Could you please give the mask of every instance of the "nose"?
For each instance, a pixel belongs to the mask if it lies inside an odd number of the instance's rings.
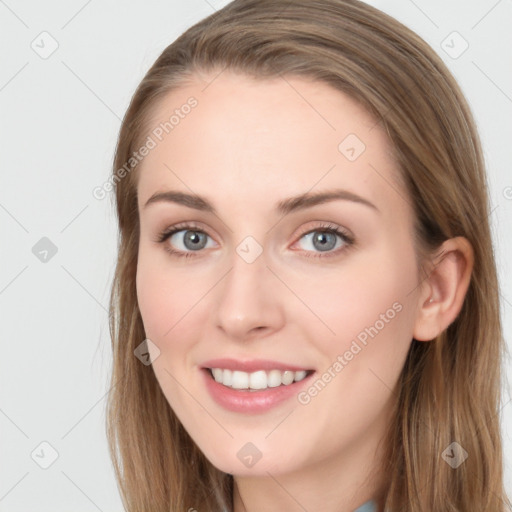
[[[283,286],[267,266],[263,253],[254,261],[249,263],[235,253],[232,259],[232,266],[216,289],[215,302],[213,317],[217,329],[221,330],[224,335],[235,341],[242,341],[259,336],[265,336],[280,329],[284,324],[284,309],[281,301]]]

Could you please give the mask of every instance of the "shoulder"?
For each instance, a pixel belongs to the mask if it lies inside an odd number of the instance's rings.
[[[371,500],[354,510],[354,512],[377,512],[377,510],[376,503]]]

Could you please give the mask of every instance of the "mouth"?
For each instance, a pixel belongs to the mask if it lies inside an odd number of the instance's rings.
[[[210,378],[219,384],[233,390],[254,392],[258,391],[262,391],[274,388],[281,388],[290,386],[305,379],[315,372],[312,370],[283,370],[277,369],[263,370],[259,370],[252,372],[248,372],[217,367],[202,369],[208,373]]]
[[[199,368],[202,375],[205,387],[211,398],[222,408],[231,412],[246,414],[263,414],[280,405],[289,404],[293,397],[297,398],[300,391],[310,384],[316,371],[306,366],[300,366],[276,360],[252,359],[241,358],[237,359],[227,357],[214,359],[203,362]]]

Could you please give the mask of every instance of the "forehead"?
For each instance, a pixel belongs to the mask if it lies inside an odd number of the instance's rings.
[[[218,203],[239,201],[246,204],[274,204],[284,197],[321,189],[344,188],[384,207],[388,202],[406,194],[400,190],[399,174],[390,152],[390,144],[385,132],[373,117],[354,100],[325,83],[297,77],[281,77],[273,79],[257,80],[225,70],[220,75],[196,80],[171,92],[156,106],[149,123],[148,137],[152,139],[152,148],[139,166],[138,186],[139,208],[153,193],[170,189],[213,197]]]

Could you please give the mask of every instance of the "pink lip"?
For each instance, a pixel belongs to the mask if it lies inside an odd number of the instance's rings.
[[[275,361],[258,359],[242,361],[228,358],[218,358],[220,359],[215,359],[204,362],[201,366],[203,368],[217,368],[242,371],[250,373],[260,370],[271,371],[269,370],[276,369],[282,371],[288,370],[297,371],[305,370],[303,371],[311,370],[311,368],[301,367],[293,365],[282,363]]]
[[[294,397],[306,385],[308,385],[312,376],[316,372],[313,372],[302,380],[286,386],[280,386],[263,390],[254,391],[244,390],[236,390],[216,382],[212,376],[209,369],[203,368],[201,371],[207,389],[214,401],[223,408],[233,412],[251,414],[256,414],[265,412]],[[224,366],[212,366],[215,368]]]

